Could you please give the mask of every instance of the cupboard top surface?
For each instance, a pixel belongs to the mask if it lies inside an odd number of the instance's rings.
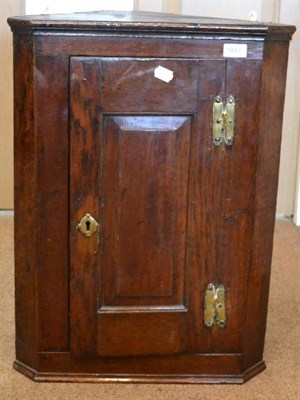
[[[260,36],[279,36],[288,40],[294,32],[296,27],[287,25],[217,18],[185,16],[181,15],[161,13],[130,11],[99,11],[95,12],[91,12],[64,14],[50,14],[13,17],[7,20],[13,31],[36,30],[101,30],[132,31],[181,32],[208,34],[220,33],[221,34],[236,34]]]

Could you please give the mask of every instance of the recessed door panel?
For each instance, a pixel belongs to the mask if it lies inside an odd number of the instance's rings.
[[[183,290],[185,279],[186,243],[186,226],[188,207],[188,182],[185,178],[189,172],[191,117],[183,116],[111,116],[104,119],[105,138],[106,146],[103,166],[105,179],[104,190],[104,221],[103,232],[105,244],[103,257],[102,290],[102,305],[106,306],[127,305],[134,306],[183,304],[184,298]]]

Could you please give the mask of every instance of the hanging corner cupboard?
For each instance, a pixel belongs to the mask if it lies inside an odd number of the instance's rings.
[[[16,17],[8,19],[14,35],[15,200],[16,369],[36,381],[117,382],[244,382],[264,369],[263,352],[266,322],[288,48],[293,26],[137,12],[97,12],[75,14]]]

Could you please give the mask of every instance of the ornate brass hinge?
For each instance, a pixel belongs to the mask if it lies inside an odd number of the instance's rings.
[[[213,105],[213,142],[215,146],[219,146],[221,143],[225,143],[225,145],[230,146],[233,144],[234,135],[235,113],[235,105],[236,105],[234,97],[232,95],[228,96],[226,104],[224,104],[220,95],[216,95]]]
[[[205,326],[210,328],[214,325],[218,325],[219,327],[224,328],[226,324],[225,305],[225,289],[223,285],[216,286],[210,282],[206,289],[205,293],[204,316],[204,322]]]

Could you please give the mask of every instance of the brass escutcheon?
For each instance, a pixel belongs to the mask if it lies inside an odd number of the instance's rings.
[[[98,223],[96,219],[89,213],[87,213],[81,220],[77,226],[77,228],[86,238],[90,238],[92,236],[97,232],[99,224]]]

